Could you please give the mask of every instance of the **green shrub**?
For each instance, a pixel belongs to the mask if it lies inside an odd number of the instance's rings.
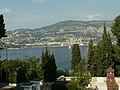
[[[52,85],[52,90],[68,90],[65,84],[67,83],[62,81],[58,81],[56,82]]]
[[[16,76],[17,76],[16,72],[10,72],[9,75],[9,83],[16,83]]]
[[[69,81],[66,85],[67,89],[70,90],[77,90],[77,85],[75,81]]]

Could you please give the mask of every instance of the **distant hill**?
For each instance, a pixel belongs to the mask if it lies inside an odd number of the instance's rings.
[[[94,38],[94,39],[96,42],[100,40],[101,36],[102,36],[104,23],[105,23],[108,31],[110,32],[111,24],[112,26],[113,21],[104,20],[88,21],[82,21],[66,20],[68,21],[63,21],[56,23],[52,25],[47,26],[39,28],[31,29],[19,29],[12,31],[7,31],[8,38],[7,39],[3,39],[8,43],[19,44],[25,44],[38,43],[47,42],[45,41],[50,42],[63,42],[70,41],[71,37],[73,39],[77,39],[81,38],[81,40],[86,40],[87,42],[90,38]]]

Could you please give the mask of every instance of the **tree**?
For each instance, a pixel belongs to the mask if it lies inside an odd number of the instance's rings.
[[[102,63],[99,63],[99,65],[102,64],[101,67],[102,65],[101,73],[102,71],[102,76],[106,76],[106,71],[109,67],[113,67],[114,65],[112,53],[113,53],[113,48],[110,36],[109,32],[107,35],[106,27],[104,23],[104,30],[102,38],[103,39],[99,41],[98,45],[99,49],[98,53],[99,55],[99,60],[101,61],[98,61]]]
[[[81,55],[80,49],[78,44],[74,44],[72,48],[72,57],[71,66],[71,70],[76,71],[77,71],[77,67],[76,69],[77,66],[80,62],[82,60]]]
[[[4,22],[3,15],[0,15],[0,38],[5,37],[7,37],[6,32],[5,26]]]
[[[60,75],[69,76],[69,71],[65,69],[61,68],[58,68],[57,71],[57,77],[58,77],[62,76]]]
[[[111,30],[114,36],[116,36],[117,40],[117,45],[120,46],[120,15],[118,16],[114,19],[114,22],[111,28]]]
[[[1,74],[0,74],[2,79],[1,82],[5,82],[4,83],[6,82],[15,83],[15,82],[20,83],[27,82],[36,78],[42,78],[41,75],[42,70],[40,65],[39,62],[39,58],[31,57],[31,58],[29,57],[27,58],[24,59],[26,60],[21,60],[23,61],[16,59],[18,60],[6,60],[2,61],[0,69],[1,70]]]
[[[42,78],[41,73],[43,72],[41,68],[40,61],[40,59],[35,57],[26,57],[25,60],[25,67],[23,67],[27,70],[25,70],[27,75],[28,80],[32,80],[36,78]]]
[[[114,59],[114,67],[116,72],[115,73],[116,76],[120,76],[120,15],[118,16],[114,19],[114,22],[111,28],[111,30],[114,36],[116,37],[117,41],[117,45],[113,45],[114,49],[114,55],[113,53]]]
[[[20,60],[20,67],[17,71],[17,83],[19,83],[28,82],[29,80],[27,76],[27,71],[26,64],[23,60],[22,63]]]
[[[88,52],[88,68],[90,72],[92,75],[93,76],[106,76],[106,71],[109,67],[113,67],[114,65],[114,61],[113,54],[114,50],[112,44],[110,36],[109,32],[108,34],[107,32],[105,24],[104,25],[104,29],[102,37],[102,40],[99,41],[98,45],[94,46],[93,45],[92,41],[90,41]]]
[[[2,63],[1,67],[2,65],[2,69],[5,69],[7,75],[6,75],[8,79],[9,77],[9,81],[10,83],[14,83],[18,80],[16,78],[17,74],[16,71],[17,71],[19,64],[18,66],[18,61],[11,60],[11,61],[6,60]]]
[[[90,83],[91,77],[90,73],[86,72],[82,73],[79,73],[78,76],[76,83],[77,83],[77,87],[78,89],[76,90],[86,90],[86,86]]]
[[[88,63],[87,61],[88,65],[88,68],[87,68],[91,75],[94,76],[99,76],[97,75],[101,73],[99,69],[103,68],[102,67],[102,64],[100,64],[101,62],[99,59],[99,48],[97,44],[96,47],[93,43],[92,38],[89,43],[89,45],[87,55],[87,59]],[[101,65],[97,66],[97,64],[98,63]],[[99,72],[98,73],[98,71],[99,71]]]
[[[56,81],[57,77],[57,67],[55,61],[54,55],[53,54],[51,55],[48,51],[47,47],[46,46],[46,51],[42,53],[42,63],[43,73],[44,81],[47,82],[52,82]]]
[[[57,66],[56,66],[54,54],[52,54],[50,59],[51,71],[50,69],[51,73],[51,78],[50,76],[51,80],[49,81],[56,81],[57,77]]]
[[[8,75],[5,69],[5,68],[2,67],[2,64],[5,60],[1,61],[0,62],[0,83],[8,83],[8,76],[6,75]]]
[[[88,68],[88,69],[92,75],[93,77],[94,75],[95,71],[94,73],[95,69],[94,71],[95,64],[95,60],[94,57],[95,59],[94,54],[95,49],[94,48],[96,47],[94,47],[92,39],[91,39],[89,43],[88,52],[87,50],[88,53],[87,54]]]

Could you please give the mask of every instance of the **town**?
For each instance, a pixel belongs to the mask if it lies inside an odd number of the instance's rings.
[[[12,31],[8,31],[6,32],[8,36],[8,37],[1,39],[3,40],[6,45],[7,43],[8,48],[23,47],[39,46],[43,46],[47,44],[49,46],[70,46],[74,44],[74,43],[78,43],[81,45],[79,46],[84,46],[88,45],[88,44],[91,38],[94,42],[96,45],[101,38],[103,33],[103,29],[104,21],[106,24],[107,30],[111,33],[110,29],[113,21],[105,21],[106,20],[101,21],[97,20],[99,21],[65,21],[59,22],[55,24],[49,26],[41,27],[43,28],[29,29],[20,29]],[[114,42],[115,44],[115,40],[113,36],[111,36],[113,44]]]

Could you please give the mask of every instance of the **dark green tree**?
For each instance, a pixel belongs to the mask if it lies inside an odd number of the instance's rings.
[[[88,68],[88,69],[92,75],[93,77],[94,75],[95,71],[94,73],[95,69],[94,71],[95,64],[95,60],[94,57],[95,59],[94,54],[94,50],[95,52],[94,48],[96,47],[94,47],[92,39],[91,39],[89,43],[88,52],[87,50],[88,53],[87,54]]]
[[[114,36],[116,37],[117,41],[117,45],[113,45],[114,49],[114,55],[113,53],[114,59],[114,66],[116,73],[115,71],[115,76],[120,76],[120,15],[118,16],[114,19],[114,22],[111,28],[111,30]]]
[[[114,19],[114,22],[111,28],[111,30],[114,36],[116,36],[117,40],[117,45],[120,46],[120,15],[118,16]]]
[[[29,58],[25,58],[25,60],[21,60],[23,61],[16,59],[18,60],[6,60],[2,61],[0,71],[1,69],[1,74],[0,74],[2,79],[1,82],[8,82],[6,83],[10,82],[13,83],[17,82],[18,83],[27,82],[36,78],[42,78],[41,74],[42,70],[40,65],[39,63],[39,59],[34,57],[27,57]]]
[[[76,71],[77,71],[77,67],[76,69],[77,65],[80,63],[81,59],[82,61],[80,49],[78,44],[73,44],[72,51],[72,55],[71,66],[71,70]]]
[[[99,54],[99,48],[98,45],[95,45],[93,43],[92,38],[89,43],[88,52],[87,52],[87,60],[88,62],[87,63],[88,63],[88,65],[87,68],[91,75],[93,76],[98,76],[98,74],[102,73],[102,72],[100,72],[101,68],[102,68],[102,64],[100,64],[102,62],[99,60],[100,57],[98,56],[101,55]],[[97,66],[98,62],[100,65],[99,66]],[[99,70],[100,69],[100,70]],[[99,71],[99,72],[98,72]]]
[[[93,62],[94,69],[93,67],[94,71],[92,72],[93,76],[99,76],[97,77],[102,76],[103,76],[103,72],[102,67],[103,69],[103,63],[100,59],[101,55],[100,53],[100,49],[99,45],[96,45],[94,49],[94,64]]]
[[[99,51],[100,57],[99,55],[100,58],[98,59],[102,62],[103,66],[102,64],[102,70],[101,68],[102,72],[102,75],[105,76],[106,75],[106,71],[109,67],[113,67],[114,65],[112,53],[113,52],[113,48],[111,40],[109,33],[107,35],[106,27],[104,24],[104,30],[102,38],[101,42],[100,40],[98,46],[99,47]]]
[[[5,24],[4,23],[3,15],[4,14],[0,15],[0,38],[5,37],[7,37],[6,34]]]
[[[8,75],[4,68],[2,68],[2,64],[5,60],[1,61],[0,62],[0,83],[8,83],[8,76],[6,75]]]
[[[85,72],[81,73],[79,71],[78,77],[76,82],[77,84],[77,90],[86,90],[86,86],[90,83],[91,75],[89,72]]]
[[[41,78],[43,77],[38,75],[41,75],[42,71],[41,69],[39,68],[41,67],[40,63],[40,59],[35,57],[26,57],[25,60],[25,69],[28,71],[26,72],[28,80],[32,80],[36,78]],[[40,69],[41,71],[39,71]],[[39,72],[39,73],[38,74],[38,72]]]
[[[93,46],[92,42],[90,42],[88,52],[88,68],[90,72],[92,75],[93,76],[106,76],[106,71],[109,67],[113,67],[114,65],[114,59],[113,54],[114,50],[112,44],[110,36],[109,32],[108,34],[107,32],[105,24],[104,25],[104,29],[102,37],[102,41],[101,39],[98,44],[99,45]]]
[[[55,61],[54,55],[53,54],[51,55],[48,50],[47,47],[46,48],[45,52],[42,53],[42,65],[43,73],[44,81],[47,82],[52,82],[56,81],[57,75],[57,67]]]

